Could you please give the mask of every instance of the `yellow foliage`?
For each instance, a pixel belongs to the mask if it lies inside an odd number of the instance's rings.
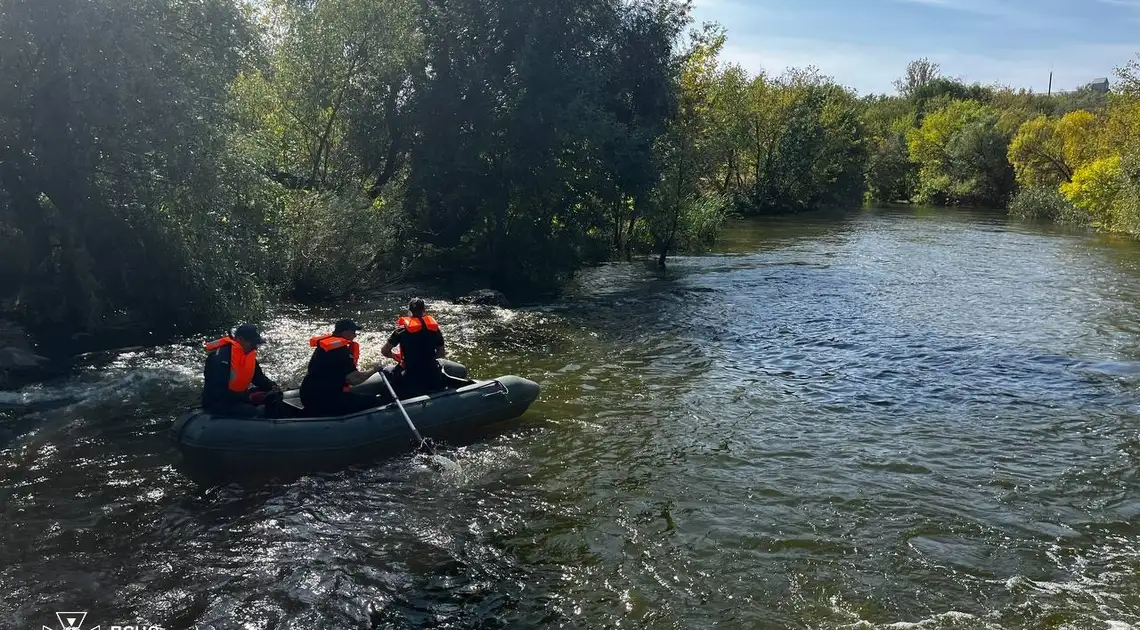
[[[1024,187],[1041,186],[1054,186],[1070,180],[1076,170],[1092,162],[1100,155],[1097,133],[1100,122],[1095,114],[1084,110],[1076,110],[1059,119],[1038,116],[1022,124],[1010,144],[1008,157],[1015,170],[1018,183]]]
[[[1063,156],[1067,164],[1075,169],[1087,165],[1099,157],[1096,142],[1099,123],[1098,117],[1091,112],[1084,110],[1077,110],[1064,115],[1060,120],[1057,127],[1057,133],[1060,137]]]
[[[1117,228],[1116,216],[1121,190],[1121,157],[1116,155],[1097,160],[1077,170],[1070,181],[1061,185],[1060,190],[1073,205],[1088,212],[1093,224],[1106,229],[1112,230]]]
[[[1108,111],[1100,136],[1101,154],[1124,154],[1140,149],[1140,99],[1131,99],[1123,98],[1115,101]]]

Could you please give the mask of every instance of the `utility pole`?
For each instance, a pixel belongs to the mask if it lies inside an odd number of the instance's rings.
[[[1050,71],[1049,76],[1048,91],[1048,95],[1051,96],[1051,88],[1053,76],[1053,73],[1054,72]]]

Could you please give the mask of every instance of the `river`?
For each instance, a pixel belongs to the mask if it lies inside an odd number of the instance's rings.
[[[714,255],[673,258],[664,273],[640,262],[590,269],[564,300],[543,306],[502,310],[429,301],[457,358],[478,377],[514,373],[541,382],[543,393],[527,415],[443,448],[462,468],[442,471],[410,455],[293,479],[199,486],[183,474],[165,432],[175,414],[197,400],[204,337],[153,349],[95,355],[67,382],[0,394],[0,402],[37,405],[37,411],[0,411],[0,628],[57,628],[56,611],[87,611],[85,626],[136,623],[200,629],[403,628],[910,628],[1123,629],[1140,625],[1140,313],[1140,246],[1122,240],[1015,223],[993,213],[879,209],[839,216],[818,215],[735,223]],[[406,292],[334,311],[281,309],[267,322],[263,364],[278,380],[298,381],[309,351],[305,341],[343,314],[360,318],[365,361],[375,358]]]

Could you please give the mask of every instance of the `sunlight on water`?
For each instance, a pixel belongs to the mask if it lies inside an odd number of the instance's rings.
[[[1140,621],[1140,426],[1136,422],[1140,376],[1140,248],[1081,235],[1050,234],[983,213],[872,211],[841,218],[798,217],[733,225],[716,255],[677,257],[664,272],[643,264],[611,264],[583,273],[565,300],[526,308],[481,307],[428,299],[453,355],[477,377],[517,374],[540,382],[542,397],[523,418],[435,444],[441,459],[407,453],[330,472],[199,486],[185,474],[165,433],[174,415],[198,401],[206,335],[161,347],[88,354],[70,380],[0,394],[0,610],[11,611],[0,627],[33,628],[54,623],[54,609],[88,610],[91,626],[132,617],[173,628],[404,628],[415,627],[1001,629],[1135,628]],[[299,384],[311,351],[308,342],[342,316],[358,319],[363,365],[382,360],[379,351],[409,295],[394,293],[333,309],[280,308],[262,327],[268,342],[259,354],[267,373],[287,386]]]

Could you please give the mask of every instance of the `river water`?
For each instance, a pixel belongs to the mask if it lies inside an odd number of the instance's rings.
[[[201,487],[182,473],[165,431],[180,408],[194,404],[200,384],[201,338],[159,348],[92,356],[68,382],[0,394],[0,402],[34,406],[0,412],[0,628],[58,627],[56,611],[86,611],[85,627],[144,622],[170,628],[1113,628],[1140,625],[1140,313],[1140,247],[1123,241],[1018,224],[988,213],[873,210],[840,217],[814,216],[733,224],[715,255],[675,258],[664,273],[642,263],[609,265],[587,272],[567,299],[537,308],[497,309],[430,301],[456,357],[480,377],[514,373],[541,382],[542,396],[526,415],[443,448],[462,468],[443,471],[409,455],[317,475]],[[269,374],[296,383],[309,353],[305,341],[344,313],[363,321],[364,360],[374,359],[406,293],[332,311],[280,310],[266,327],[272,343],[261,352]]]

